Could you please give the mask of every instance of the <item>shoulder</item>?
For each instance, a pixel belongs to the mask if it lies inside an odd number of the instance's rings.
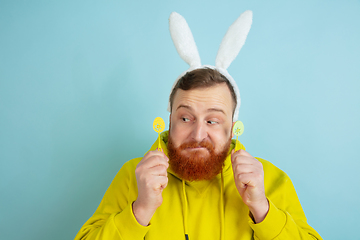
[[[110,208],[114,212],[122,210],[132,201],[136,199],[137,189],[135,170],[137,163],[143,158],[136,158],[126,162],[117,173],[107,190],[99,207],[97,212],[108,212]]]
[[[124,167],[124,169],[131,170],[135,170],[137,165],[138,165],[138,164],[142,159],[144,157],[138,157],[140,158],[135,158],[128,161],[122,166],[122,170]]]
[[[270,183],[272,183],[277,182],[277,183],[286,181],[284,182],[290,181],[290,179],[288,175],[282,170],[280,169],[270,162],[261,158],[256,157],[256,159],[260,161],[262,163],[264,172],[264,181]]]
[[[118,181],[123,181],[127,179],[131,179],[135,177],[135,170],[137,165],[142,159],[142,157],[138,157],[140,158],[135,158],[128,161],[123,164],[123,165],[116,175],[113,181],[117,182]]]
[[[263,166],[264,172],[270,172],[278,175],[287,176],[285,172],[279,168],[269,161],[266,160],[258,157],[255,157],[257,160],[261,162]]]
[[[261,162],[263,166],[264,172],[264,185],[267,198],[268,197],[274,201],[281,206],[285,205],[286,200],[285,196],[287,196],[287,199],[292,199],[292,201],[297,198],[296,194],[295,189],[291,180],[287,174],[283,171],[270,162],[260,158],[256,158]]]

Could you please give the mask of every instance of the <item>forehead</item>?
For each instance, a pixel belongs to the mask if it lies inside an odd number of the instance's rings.
[[[178,89],[175,94],[172,108],[173,112],[175,112],[180,109],[185,108],[198,112],[208,111],[212,109],[220,110],[227,116],[232,116],[233,103],[230,91],[226,83],[220,83],[222,84],[217,84],[211,87],[191,89],[192,90],[186,90]]]

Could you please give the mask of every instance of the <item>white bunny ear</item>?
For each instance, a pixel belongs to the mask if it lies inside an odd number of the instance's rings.
[[[216,58],[215,65],[218,68],[222,68],[227,69],[238,54],[244,44],[251,26],[252,22],[252,11],[248,10],[239,16],[239,17],[229,28],[222,41]]]
[[[178,53],[183,60],[190,65],[190,68],[195,68],[201,66],[201,62],[197,47],[194,40],[192,33],[185,19],[179,14],[175,12],[172,12],[169,19],[169,23],[170,33],[174,44]]]

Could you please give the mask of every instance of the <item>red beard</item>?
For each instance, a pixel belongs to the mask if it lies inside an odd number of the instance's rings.
[[[227,143],[224,148],[220,153],[216,154],[214,150],[214,146],[209,142],[203,142],[205,141],[199,143],[195,141],[181,144],[178,148],[175,148],[171,139],[171,137],[169,134],[168,147],[169,163],[171,168],[175,174],[179,177],[184,180],[190,181],[209,180],[213,179],[216,175],[220,173],[224,164],[226,158],[230,147],[231,137]],[[191,150],[184,154],[181,153],[183,149],[190,148],[194,148],[197,147],[203,147],[208,150]]]

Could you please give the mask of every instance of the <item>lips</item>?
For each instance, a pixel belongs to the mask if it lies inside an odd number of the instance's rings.
[[[210,150],[205,147],[188,147],[190,148],[186,148],[182,150],[182,154],[184,154],[184,156],[195,156],[192,154],[208,155],[210,152]]]
[[[193,151],[198,151],[205,150],[205,149],[209,152],[213,150],[214,149],[213,145],[209,142],[207,141],[203,141],[205,142],[193,142],[183,143],[179,148],[179,150],[192,152]]]
[[[204,149],[208,149],[204,147],[194,147],[192,148],[186,148],[189,150],[195,150]]]

